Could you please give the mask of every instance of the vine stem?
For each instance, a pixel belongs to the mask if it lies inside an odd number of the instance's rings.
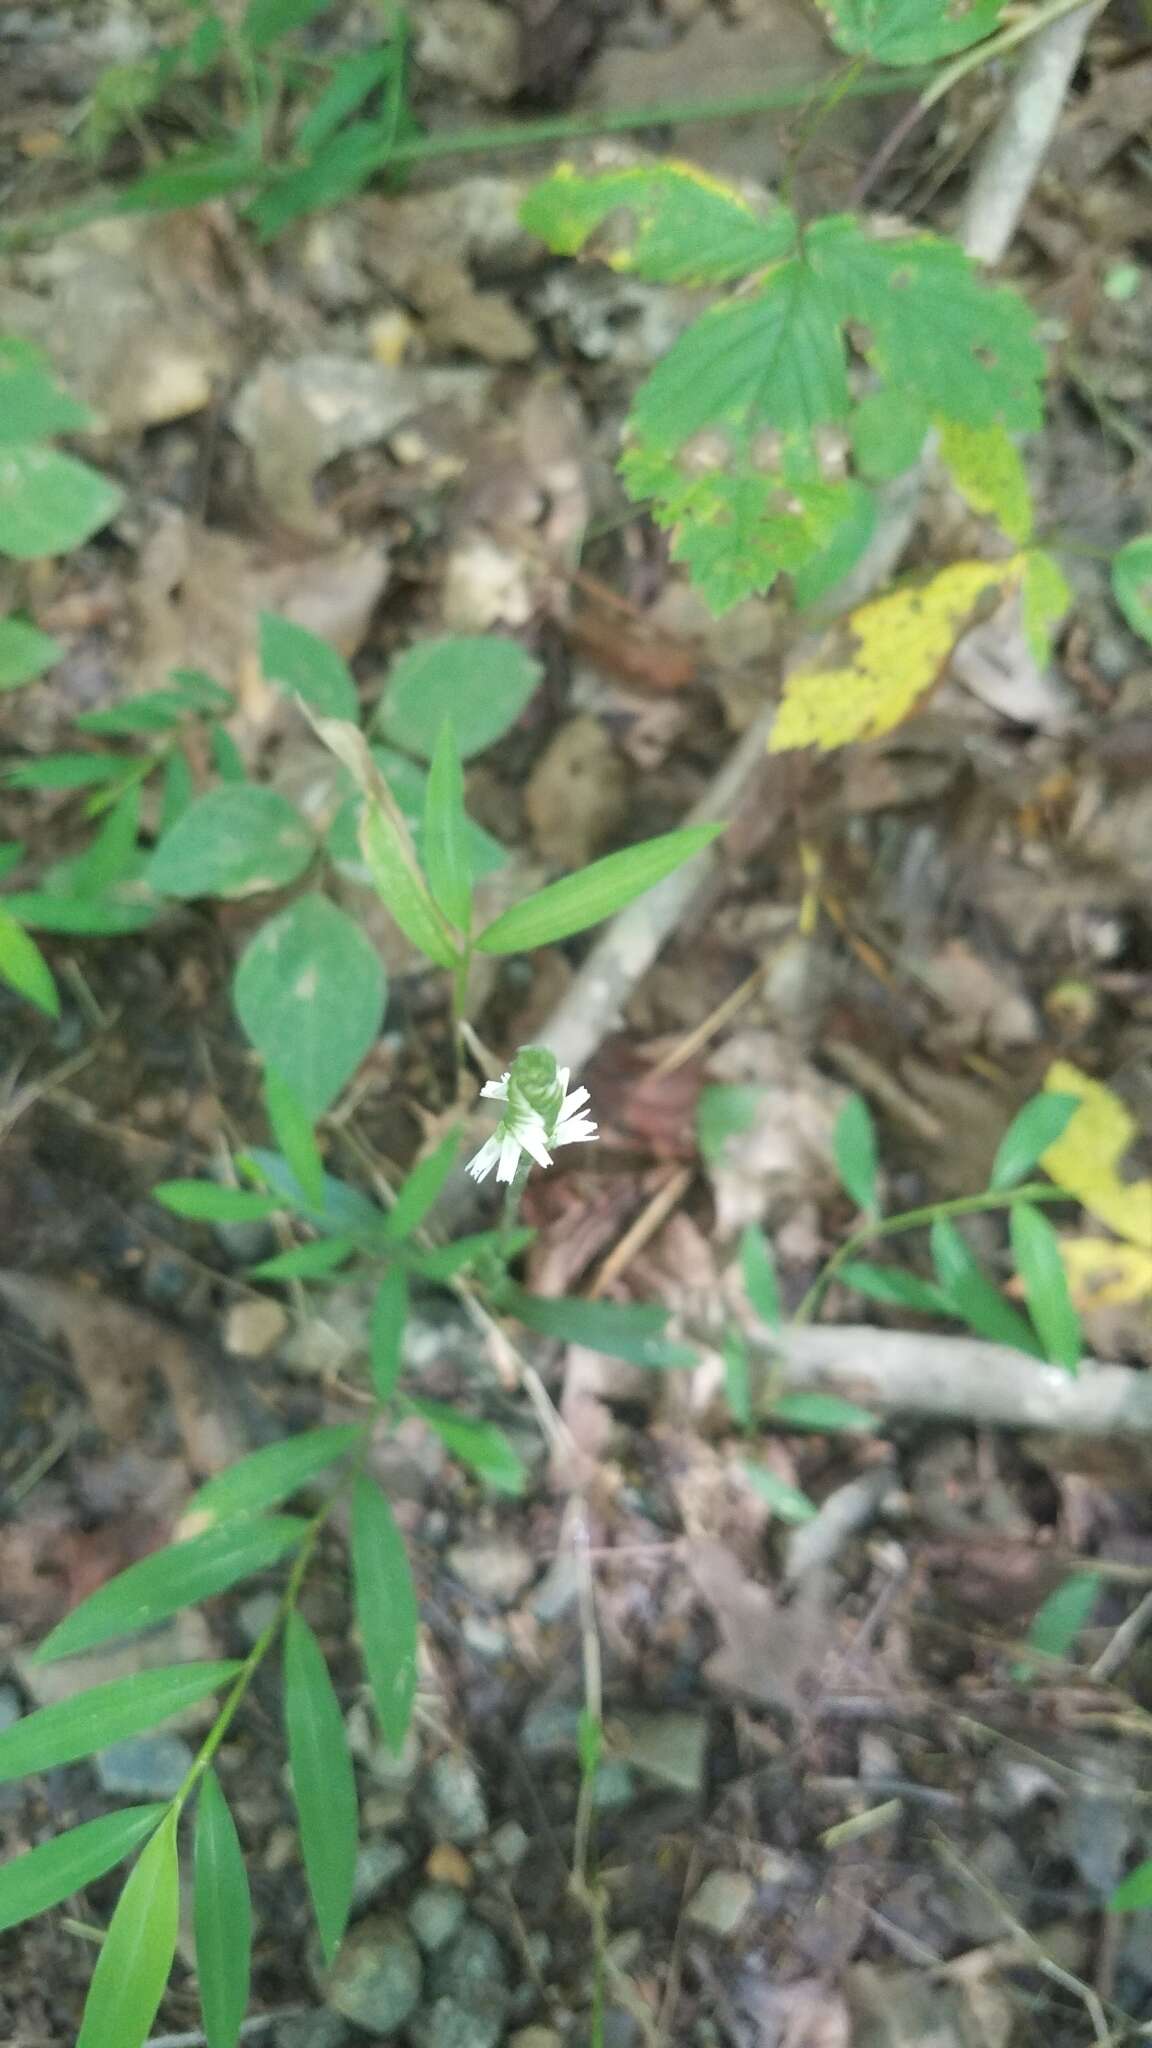
[[[1069,1201],[1068,1192],[1046,1183],[1030,1183],[1009,1190],[984,1192],[922,1207],[885,1219],[876,1219],[854,1233],[829,1259],[801,1301],[791,1321],[792,1326],[802,1326],[811,1322],[828,1286],[839,1270],[859,1251],[873,1242],[917,1228],[930,1226],[938,1220],[1012,1207],[1021,1202]]]

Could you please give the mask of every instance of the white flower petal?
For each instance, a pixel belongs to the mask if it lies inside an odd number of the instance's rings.
[[[585,1142],[595,1140],[598,1136],[598,1128],[595,1122],[584,1116],[576,1115],[562,1122],[558,1127],[551,1142],[557,1147],[576,1142]]]
[[[468,1163],[467,1172],[478,1182],[483,1181],[498,1162],[501,1151],[501,1141],[499,1135],[495,1134],[489,1138]]]
[[[582,1086],[572,1091],[566,1095],[562,1106],[561,1119],[565,1118],[573,1111],[579,1108],[589,1100],[589,1092],[587,1088]]]
[[[506,1102],[508,1094],[509,1073],[505,1072],[499,1081],[490,1081],[483,1086],[480,1092],[482,1097]]]
[[[499,1161],[497,1176],[498,1181],[508,1183],[513,1181],[519,1162],[521,1146],[517,1137],[506,1131],[497,1133],[495,1141],[499,1146]]]
[[[538,1118],[535,1127],[523,1131],[519,1136],[519,1142],[522,1147],[536,1163],[545,1168],[551,1166],[552,1160],[546,1145],[543,1124]]]

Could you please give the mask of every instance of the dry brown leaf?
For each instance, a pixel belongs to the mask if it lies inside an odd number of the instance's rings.
[[[769,1588],[748,1578],[734,1555],[718,1543],[700,1539],[687,1545],[686,1564],[699,1594],[715,1620],[722,1642],[703,1669],[709,1685],[754,1705],[798,1715],[809,1705],[827,1653],[828,1619],[823,1593],[813,1577],[788,1608],[779,1605]]]

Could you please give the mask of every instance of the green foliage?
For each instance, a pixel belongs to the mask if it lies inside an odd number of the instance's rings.
[[[873,1432],[877,1427],[876,1417],[863,1407],[834,1395],[817,1392],[800,1391],[782,1396],[774,1402],[765,1419],[771,1424],[790,1430],[864,1434]]]
[[[1061,1138],[1080,1106],[1078,1096],[1043,1090],[1028,1100],[1013,1119],[998,1146],[989,1181],[990,1189],[1000,1191],[1018,1185],[1036,1165],[1051,1145]]]
[[[173,1806],[145,1846],[123,1890],[99,1952],[85,2007],[77,2048],[142,2048],[158,2009],[174,1958],[179,1918],[179,1880],[176,1833],[178,1812]]]
[[[387,1218],[383,1235],[387,1243],[398,1244],[412,1235],[435,1205],[459,1156],[460,1132],[455,1128],[427,1157],[418,1163],[407,1177]]]
[[[725,1389],[729,1410],[736,1427],[745,1430],[751,1428],[753,1420],[751,1360],[748,1347],[740,1331],[733,1326],[725,1334],[722,1345],[722,1353],[725,1375]]]
[[[938,1217],[931,1227],[931,1245],[938,1283],[949,1303],[950,1311],[982,1338],[1039,1356],[1044,1355],[1032,1329],[987,1277],[955,1225],[948,1218]]]
[[[314,1206],[323,1202],[324,1172],[322,1158],[315,1137],[314,1122],[275,1066],[266,1065],[264,1080],[265,1104],[273,1133],[308,1202]]]
[[[398,1265],[388,1269],[379,1283],[374,1299],[370,1327],[370,1363],[373,1387],[377,1400],[382,1404],[390,1403],[396,1390],[403,1364],[403,1337],[409,1309],[409,1280],[404,1268]]]
[[[0,340],[0,551],[21,560],[59,554],[81,544],[111,520],[123,500],[119,487],[88,465],[45,444],[49,436],[82,430],[91,423],[91,414],[60,388],[43,353],[23,341]]]
[[[712,824],[684,828],[646,841],[595,862],[578,872],[546,887],[501,915],[479,934],[476,948],[485,953],[508,954],[554,943],[607,918],[703,851],[723,828]]]
[[[1048,1359],[1071,1373],[1077,1372],[1083,1348],[1079,1318],[1071,1300],[1060,1251],[1059,1237],[1044,1214],[1022,1200],[1011,1208],[1011,1240],[1016,1269],[1023,1286],[1031,1318]]]
[[[754,1224],[748,1224],[742,1234],[740,1252],[742,1277],[749,1304],[759,1319],[769,1327],[778,1328],[783,1321],[774,1259],[771,1247],[762,1229]]]
[[[353,1494],[351,1550],[354,1597],[364,1659],[382,1732],[393,1751],[400,1754],[406,1737],[416,1688],[419,1610],[405,1545],[386,1497],[370,1479],[358,1477]]]
[[[343,1718],[321,1648],[301,1614],[292,1611],[287,1620],[284,1645],[284,1709],[292,1787],[298,1814],[305,1867],[325,1960],[331,1962],[343,1936],[351,1904],[358,1842],[358,1809],[355,1779]]]
[[[1126,1912],[1146,1910],[1152,1906],[1152,1860],[1147,1860],[1136,1867],[1113,1892],[1108,1902],[1108,1910],[1118,1912]]]
[[[288,620],[266,612],[260,616],[260,660],[266,678],[290,694],[298,695],[309,709],[319,716],[358,721],[359,707],[355,683],[343,658],[323,640]]]
[[[1147,642],[1152,643],[1152,534],[1134,539],[1121,548],[1113,559],[1111,573],[1113,593],[1117,603],[1132,631]]]
[[[308,893],[260,928],[242,955],[233,981],[236,1012],[255,1048],[286,1085],[306,1117],[315,1119],[326,1111],[364,1058],[379,1032],[385,1009],[386,979],[378,953],[359,925],[320,893]]]
[[[254,1190],[215,1185],[209,1182],[189,1179],[160,1183],[153,1190],[153,1197],[174,1214],[194,1221],[217,1222],[240,1222],[265,1219],[278,1213],[284,1204],[277,1198]]]
[[[997,26],[1003,0],[964,0],[958,5],[944,5],[941,0],[818,0],[833,40],[847,53],[866,56],[882,64],[902,67],[930,63],[963,50],[987,37]]]
[[[0,981],[6,982],[20,994],[51,1016],[59,1016],[59,998],[51,972],[39,949],[20,923],[4,908],[0,906]]]
[[[508,1291],[507,1302],[523,1325],[539,1333],[605,1353],[633,1364],[661,1370],[694,1366],[699,1362],[696,1349],[667,1339],[668,1312],[656,1306],[633,1304],[622,1305],[609,1301],[534,1296],[516,1288]]]
[[[847,1100],[838,1117],[833,1136],[834,1153],[841,1183],[858,1208],[866,1212],[876,1212],[878,1208],[878,1164],[876,1131],[869,1108],[862,1097],[854,1093]]]
[[[312,1429],[267,1446],[239,1460],[200,1487],[185,1508],[185,1519],[194,1517],[216,1525],[235,1517],[256,1515],[294,1496],[322,1471],[364,1443],[364,1429],[357,1425],[332,1425]]]
[[[752,1126],[764,1091],[754,1086],[735,1083],[715,1083],[702,1088],[697,1101],[695,1119],[697,1145],[701,1158],[712,1166],[723,1160],[730,1139],[745,1134]]]
[[[430,891],[439,908],[457,930],[466,934],[470,926],[472,895],[462,769],[451,722],[445,720],[436,746],[427,783],[424,819],[423,855]]]
[[[1093,1572],[1077,1572],[1064,1579],[1044,1601],[1034,1617],[1027,1636],[1027,1646],[1043,1657],[1063,1659],[1067,1656],[1080,1632],[1086,1625],[1096,1604],[1101,1584],[1100,1574]]]
[[[252,1907],[243,1854],[232,1816],[214,1772],[209,1768],[201,1780],[197,1803],[194,1862],[194,1919],[197,1973],[204,2027],[209,2048],[236,2048],[248,2000],[251,1973]]]
[[[406,1403],[408,1410],[417,1415],[433,1430],[456,1459],[467,1466],[487,1485],[495,1491],[510,1496],[519,1496],[524,1492],[527,1477],[523,1461],[505,1434],[494,1425],[464,1415],[450,1406],[424,1399],[414,1399]]]
[[[512,727],[535,691],[540,679],[540,666],[511,639],[493,635],[440,637],[411,647],[392,666],[379,714],[380,729],[392,744],[430,761],[446,721],[452,726],[460,756],[465,760],[489,747]]]
[[[0,1732],[0,1783],[60,1766],[150,1728],[179,1713],[225,1685],[241,1668],[236,1662],[196,1662],[166,1669],[145,1670],[129,1678],[102,1684],[78,1696],[42,1707]]]
[[[408,827],[385,786],[369,795],[364,806],[360,826],[360,844],[375,889],[408,940],[435,965],[450,968],[457,964],[457,946],[423,876]]]
[[[652,282],[695,286],[731,282],[774,263],[791,252],[793,219],[784,207],[767,214],[756,211],[733,187],[686,163],[671,162],[657,166],[639,166],[587,176],[566,163],[530,192],[522,208],[522,225],[560,255],[577,256],[592,242],[595,255],[619,272],[636,272]]]
[[[189,899],[211,895],[235,898],[271,891],[293,882],[308,865],[316,850],[313,837],[289,801],[273,789],[247,784],[230,784],[212,790],[193,801],[158,847],[149,865],[148,881],[157,894]]]
[[[64,1901],[123,1861],[141,1841],[154,1831],[166,1811],[162,1805],[152,1804],[127,1808],[82,1824],[0,1865],[0,1931],[4,1931]]]
[[[19,618],[0,619],[0,691],[21,686],[37,677],[59,661],[64,651],[59,643],[27,621]]]
[[[941,1287],[924,1280],[915,1274],[893,1266],[879,1266],[862,1260],[849,1260],[838,1268],[838,1277],[843,1284],[885,1305],[900,1307],[932,1316],[953,1314],[949,1297]]]
[[[746,1461],[742,1468],[746,1481],[767,1505],[776,1519],[798,1526],[814,1519],[817,1510],[809,1498],[800,1490],[781,1478],[771,1468]]]

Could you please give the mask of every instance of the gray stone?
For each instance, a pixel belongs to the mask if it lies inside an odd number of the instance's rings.
[[[442,1997],[416,2017],[410,2026],[407,2038],[412,2048],[497,2048],[504,2037],[507,2013],[506,1994],[497,1987],[478,1987],[476,1993],[465,2006],[448,1997]]]
[[[95,1767],[102,1789],[111,1795],[152,1800],[169,1799],[178,1792],[194,1761],[192,1749],[179,1736],[161,1734],[132,1737],[110,1746],[94,1756]]]
[[[488,1542],[455,1545],[447,1552],[447,1561],[456,1578],[478,1598],[509,1608],[535,1576],[536,1565],[529,1552],[515,1542],[493,1540]]]
[[[463,1892],[451,1885],[434,1884],[423,1887],[414,1897],[409,1907],[408,1919],[416,1936],[425,1952],[434,1953],[445,1947],[458,1933],[466,1913],[466,1900]]]
[[[661,1714],[626,1713],[614,1718],[614,1729],[618,1735],[617,1748],[621,1759],[642,1774],[672,1789],[694,1796],[703,1792],[707,1741],[707,1722],[705,1716],[688,1712],[669,1712]]]
[[[504,1656],[508,1653],[510,1641],[508,1630],[502,1625],[475,1615],[466,1615],[461,1626],[462,1636],[469,1649],[477,1656],[493,1660]]]
[[[273,2035],[273,2048],[349,2048],[352,2036],[342,2017],[335,2013],[322,2010],[286,2018],[276,2028]]]
[[[532,2025],[519,2030],[509,2038],[508,2048],[563,2048],[562,2037],[552,2028],[540,2025]]]
[[[219,1245],[232,1264],[238,1266],[254,1264],[268,1256],[276,1245],[276,1238],[269,1222],[263,1219],[241,1219],[215,1222],[211,1227]]]
[[[380,1737],[373,1712],[364,1702],[357,1702],[350,1710],[346,1723],[350,1747],[354,1756],[365,1764],[370,1775],[377,1784],[404,1795],[410,1787],[420,1766],[420,1744],[414,1729],[410,1730],[399,1755]]]
[[[530,1754],[541,1756],[577,1752],[579,1739],[580,1708],[570,1701],[543,1700],[531,1709],[521,1725],[519,1740],[522,1748]]]
[[[719,1869],[708,1875],[688,1905],[686,1918],[694,1925],[722,1938],[727,1938],[736,1934],[748,1916],[755,1899],[756,1888],[752,1879],[743,1872]]]
[[[354,1925],[347,1935],[335,1963],[323,1982],[328,2003],[339,2013],[376,2038],[386,2038],[396,2033],[409,2019],[420,2002],[423,1986],[423,1969],[419,1950],[401,1917],[387,1914],[370,1916]]]
[[[490,1847],[496,1861],[507,1869],[512,1869],[518,1866],[527,1852],[529,1845],[528,1833],[518,1821],[510,1820],[496,1829],[491,1838]]]
[[[0,1730],[8,1728],[22,1717],[22,1707],[19,1695],[14,1687],[7,1685],[0,1685]]]
[[[421,1814],[428,1828],[437,1840],[467,1846],[479,1840],[488,1832],[489,1820],[486,1798],[475,1766],[464,1756],[450,1752],[436,1759],[429,1769],[419,1795]]]
[[[236,1611],[236,1626],[244,1642],[251,1648],[280,1611],[281,1595],[269,1589],[254,1593],[240,1603]]]
[[[429,1991],[435,1995],[449,1998],[466,2006],[477,1987],[496,1986],[502,1990],[506,1987],[508,1971],[504,1950],[496,1935],[484,1922],[470,1918],[463,1925],[453,1941],[434,1960],[429,1969]]]
[[[375,1901],[408,1867],[410,1860],[409,1851],[400,1843],[388,1837],[380,1841],[363,1843],[357,1852],[352,1897],[352,1911],[359,1912]]]
[[[597,1810],[612,1811],[632,1803],[637,1798],[637,1786],[635,1774],[626,1764],[611,1759],[598,1766],[593,1791],[593,1799]]]

